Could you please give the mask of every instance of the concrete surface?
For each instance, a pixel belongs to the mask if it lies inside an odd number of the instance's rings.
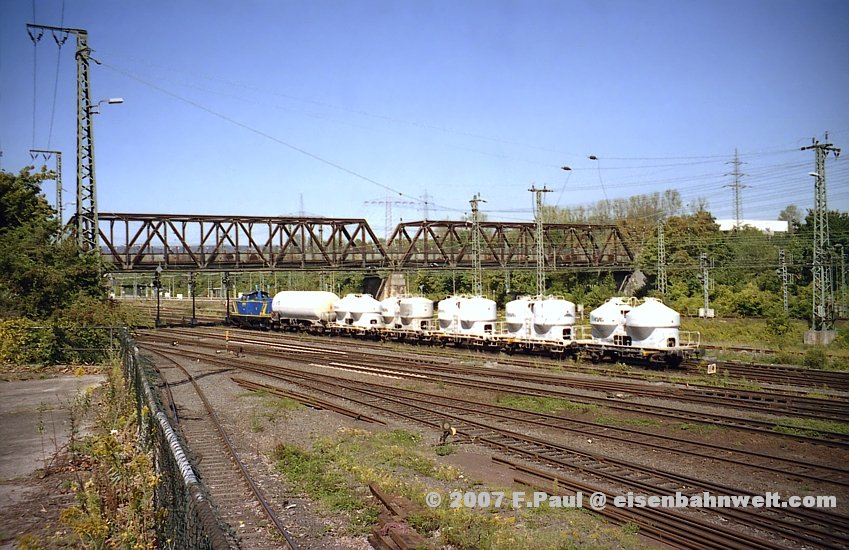
[[[28,476],[45,465],[45,460],[49,461],[55,452],[67,443],[69,426],[69,408],[77,394],[90,386],[96,386],[105,381],[105,376],[99,375],[74,376],[70,375],[46,379],[0,382],[0,482]],[[0,484],[0,502],[6,501],[3,488]],[[43,425],[43,433],[39,432],[39,422]]]
[[[59,491],[56,479],[46,478],[42,480],[32,475],[50,461],[54,454],[67,443],[69,426],[69,408],[76,396],[87,388],[105,382],[105,375],[88,375],[82,376],[64,375],[51,378],[0,382],[0,550],[15,550],[17,537],[26,532],[35,532],[47,525],[58,525],[58,512],[65,506],[54,506],[59,500],[73,498],[67,492]],[[43,432],[39,434],[39,424],[43,425]],[[87,433],[83,425],[80,433]]]

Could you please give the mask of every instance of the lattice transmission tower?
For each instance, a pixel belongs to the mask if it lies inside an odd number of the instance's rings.
[[[740,167],[743,162],[739,160],[739,155],[737,150],[735,147],[734,160],[729,162],[729,163],[734,165],[734,170],[730,173],[725,175],[730,175],[734,177],[734,183],[722,187],[733,187],[734,193],[735,229],[739,230],[742,223],[742,189],[746,188],[747,186],[741,183],[741,178],[747,174],[740,172]]]
[[[393,205],[397,206],[404,205],[412,205],[416,203],[406,200],[394,198],[391,197],[388,190],[385,198],[366,201],[364,204],[369,205],[385,205],[385,241],[388,242],[392,232],[394,222],[393,213]]]

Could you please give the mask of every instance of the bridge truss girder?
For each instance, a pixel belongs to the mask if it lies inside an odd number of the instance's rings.
[[[457,268],[470,266],[473,262],[471,223],[462,221],[419,221],[399,224],[386,247],[398,268]],[[634,257],[616,225],[562,224],[545,224],[543,228],[543,252],[546,269],[577,268],[627,269],[632,265]],[[479,227],[481,238],[481,266],[493,268],[537,268],[536,232],[535,223],[480,222]]]
[[[423,221],[403,223],[397,226],[387,244],[381,242],[364,219],[102,213],[99,217],[100,247],[104,260],[113,265],[115,271],[153,271],[158,265],[171,270],[200,271],[315,269],[326,270],[389,269],[466,269],[473,265],[471,224],[464,221]],[[579,269],[629,270],[633,263],[633,254],[615,225],[545,224],[543,234],[546,270]],[[536,267],[535,227],[533,223],[480,222],[481,265],[488,268],[531,269]]]
[[[385,249],[364,219],[305,218],[237,216],[179,215],[99,213],[102,256],[118,270],[155,270],[157,266],[178,270],[218,271],[248,269],[353,269],[384,265],[386,259]]]

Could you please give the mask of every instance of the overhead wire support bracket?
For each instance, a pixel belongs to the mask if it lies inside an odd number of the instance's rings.
[[[479,203],[486,201],[480,197],[480,193],[476,193],[469,202],[471,206],[471,212],[472,232],[471,239],[473,251],[473,292],[475,296],[482,296],[483,292],[482,277],[481,252],[480,230]]]
[[[543,239],[544,235],[543,217],[542,210],[543,205],[542,194],[553,191],[544,186],[540,190],[533,185],[528,191],[535,194],[534,212],[535,216],[535,239],[536,263],[537,295],[541,300],[544,296],[546,284],[545,281],[545,252]]]
[[[815,154],[815,171],[808,175],[815,177],[814,206],[814,228],[813,261],[812,325],[811,330],[824,336],[832,332],[834,327],[834,296],[831,277],[830,254],[830,239],[828,217],[826,175],[826,159],[829,153],[834,154],[835,159],[839,156],[841,149],[828,142],[828,132],[824,135],[826,143],[821,143],[814,138],[811,145],[802,147],[801,151],[814,150]]]

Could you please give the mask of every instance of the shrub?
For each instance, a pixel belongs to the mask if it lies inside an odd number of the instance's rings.
[[[16,319],[0,320],[0,363],[7,364],[44,364],[52,361],[55,348],[55,335],[49,326],[27,319],[20,318]]]

